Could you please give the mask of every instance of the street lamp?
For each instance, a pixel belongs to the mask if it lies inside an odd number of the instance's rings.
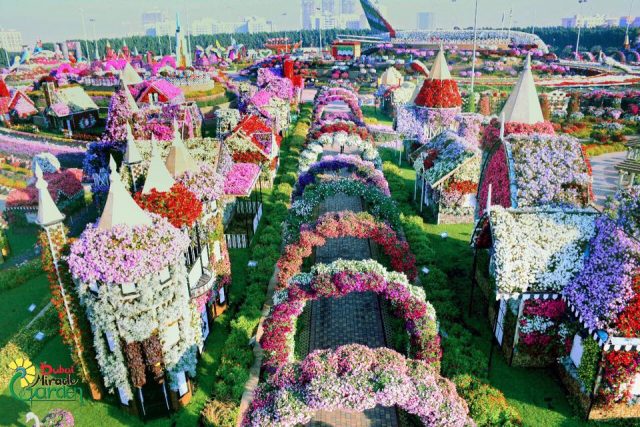
[[[320,11],[320,17],[318,20],[319,41],[319,49],[320,57],[323,58],[322,49],[323,51],[322,44],[322,20],[323,16],[322,3],[320,8],[316,8],[316,10]]]
[[[627,18],[626,28],[625,35],[625,43],[627,39],[628,40],[630,24],[631,22],[631,13],[634,1],[635,0],[631,0],[630,3],[629,12]]]
[[[476,62],[477,42],[477,29],[478,7],[478,0],[475,0],[474,24],[473,31],[473,40],[472,59],[471,82],[470,92],[470,96],[474,96],[475,78],[475,66]],[[456,0],[452,0],[452,2],[456,3]]]
[[[83,9],[80,10],[81,14],[83,33],[83,35],[85,47],[87,58],[87,62],[89,62],[88,59],[89,55],[89,51],[87,39],[86,27],[84,11]],[[82,58],[77,58],[78,62]]]
[[[577,61],[579,57],[579,45],[581,33],[581,25],[578,25],[578,32],[577,37],[575,53],[576,59]],[[587,0],[578,0],[578,4],[582,4],[587,2]],[[576,26],[578,23],[576,18],[576,20]]]

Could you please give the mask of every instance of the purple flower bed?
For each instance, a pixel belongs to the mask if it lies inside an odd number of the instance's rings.
[[[198,199],[203,202],[211,202],[219,199],[224,192],[224,186],[225,178],[216,172],[214,167],[210,164],[205,164],[196,172],[187,171],[177,179],[182,184],[190,191],[195,194]]]
[[[0,152],[11,155],[30,158],[42,152],[50,153],[56,156],[66,154],[73,154],[82,153],[86,152],[84,148],[60,145],[43,142],[39,142],[21,138],[0,134]]]
[[[174,227],[164,218],[154,214],[148,214],[153,220],[152,226],[141,226],[131,227],[120,225],[115,226],[108,230],[100,230],[94,224],[89,224],[78,240],[72,244],[68,262],[72,275],[83,282],[88,283],[95,281],[118,284],[138,282],[149,275],[157,273],[182,257],[189,244],[189,239],[187,235]]]
[[[377,170],[372,162],[365,161],[355,156],[349,155],[326,156],[320,161],[312,164],[308,170],[300,175],[292,196],[293,199],[301,197],[307,185],[315,184],[318,174],[325,172],[333,172],[345,169],[354,176],[354,179],[358,180],[368,185],[373,185],[379,188],[383,193],[389,197],[390,193],[387,181],[381,171]]]
[[[585,325],[591,329],[604,329],[611,333],[613,328],[612,323],[625,308],[635,294],[632,281],[633,274],[640,270],[640,242],[631,238],[609,218],[603,217],[596,221],[596,235],[590,243],[590,251],[583,269],[568,285],[563,292],[568,301],[577,309]]]

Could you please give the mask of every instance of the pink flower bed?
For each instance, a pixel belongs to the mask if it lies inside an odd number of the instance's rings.
[[[0,134],[0,152],[2,153],[24,157],[32,157],[42,152],[50,153],[56,156],[61,154],[82,153],[86,150],[84,148],[60,145],[41,142]]]
[[[76,169],[67,169],[67,170],[50,173],[46,173],[43,175],[48,184],[48,190],[56,204],[62,195],[70,199],[84,190],[81,183],[82,177],[82,170]],[[38,191],[32,183],[26,188],[12,190],[7,197],[7,208],[22,207],[35,207],[38,203]]]
[[[235,163],[229,173],[225,178],[224,187],[224,191],[226,195],[245,196],[252,188],[252,186],[260,173],[260,166],[252,163]]]

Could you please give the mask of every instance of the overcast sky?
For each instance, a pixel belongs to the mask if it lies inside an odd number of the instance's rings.
[[[172,16],[179,12],[184,25],[190,20],[208,17],[222,21],[240,21],[248,15],[262,16],[273,21],[277,29],[290,29],[299,28],[300,16],[300,0],[73,0],[0,0],[0,27],[20,30],[26,42],[31,43],[38,39],[48,41],[78,38],[83,35],[81,10],[85,11],[87,34],[91,38],[92,28],[88,18],[95,18],[96,32],[99,37],[115,37],[126,32],[141,31],[141,12],[159,9]],[[579,5],[577,0],[479,0],[479,25],[499,27],[503,12],[513,8],[513,26],[542,25],[560,25],[561,18],[579,13],[586,14],[605,14],[613,16],[627,15],[632,0],[591,0]],[[416,28],[416,12],[427,11],[436,13],[436,24],[440,27],[471,26],[473,22],[473,0],[380,0],[389,10],[387,17],[393,26],[400,29]],[[631,15],[640,15],[640,0],[635,0]],[[358,1],[358,12],[362,12]]]

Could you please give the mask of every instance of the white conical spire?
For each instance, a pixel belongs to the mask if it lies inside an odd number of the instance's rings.
[[[177,121],[174,120],[174,138],[166,162],[166,166],[168,170],[175,179],[187,171],[195,171],[197,167],[197,163],[190,154],[181,137],[178,126]]]
[[[433,80],[450,80],[451,76],[447,62],[444,53],[444,49],[442,44],[436,57],[430,73],[429,78]]]
[[[124,67],[120,74],[120,80],[126,85],[133,85],[141,83],[143,81],[142,79],[129,62],[127,62]]]
[[[124,163],[130,165],[139,163],[143,160],[138,148],[136,144],[133,136],[131,127],[128,122],[126,126],[127,130],[127,143],[126,150],[124,156]]]
[[[520,123],[533,124],[544,121],[544,119],[538,97],[534,81],[530,63],[531,59],[529,54],[526,59],[524,69],[519,78],[502,111],[505,117],[505,122],[515,122]]]
[[[42,170],[38,162],[36,162],[35,169],[36,181],[35,186],[38,190],[38,202],[37,223],[43,227],[55,224],[64,220],[65,216],[59,211],[48,190],[48,184],[44,179]]]
[[[127,103],[132,113],[133,112],[139,112],[139,108],[129,89],[127,85],[124,81],[121,80],[120,85],[121,83],[121,88],[124,92]]]
[[[143,209],[138,206],[124,186],[117,171],[117,167],[113,157],[110,157],[110,187],[104,209],[98,224],[97,228],[103,230],[108,230],[117,225],[126,225],[132,227],[139,225],[145,225],[150,226],[153,222]]]
[[[153,188],[154,189],[159,192],[168,192],[175,183],[175,181],[167,169],[164,162],[163,162],[154,138],[152,138],[152,156],[144,186],[142,192],[144,194],[149,194]]]

